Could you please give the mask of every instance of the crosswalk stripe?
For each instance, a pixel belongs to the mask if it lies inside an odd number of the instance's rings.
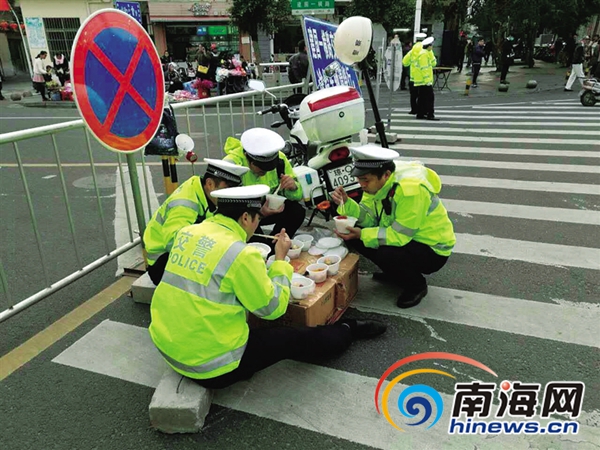
[[[596,270],[600,270],[600,249],[527,241],[499,238],[491,236],[456,233],[456,243],[454,251],[458,253],[512,261],[521,261],[536,264],[559,267],[575,267]]]
[[[556,122],[539,122],[517,121],[509,122],[483,121],[477,120],[476,122],[471,121],[458,120],[454,121],[444,121],[444,124],[450,124],[448,125],[458,124],[471,125],[475,124],[478,126],[484,125],[503,126],[542,126],[563,127],[567,130],[564,134],[575,134],[576,132],[571,130],[572,123]],[[598,128],[600,126],[595,120],[591,123],[577,123],[577,127],[589,127]],[[397,120],[393,123],[401,123],[414,122],[414,119],[406,117],[404,121],[398,122]],[[436,115],[437,118],[448,117],[446,116]],[[554,129],[556,133],[562,133],[562,131]],[[498,134],[504,130],[497,130]],[[517,130],[522,134],[523,130]],[[595,134],[600,134],[597,130]],[[500,119],[504,119],[504,117],[500,117]]]
[[[449,141],[472,142],[514,143],[529,144],[553,144],[583,146],[596,145],[597,140],[591,139],[571,139],[549,138],[536,138],[514,137],[490,137],[474,135],[451,135],[433,134],[437,131],[433,127],[428,130],[428,134],[411,134],[399,133],[399,137],[403,140],[426,140]],[[390,128],[394,131],[394,127]]]
[[[467,128],[435,126],[402,126],[394,125],[390,127],[392,131],[424,131],[429,133],[433,132],[462,133],[473,134],[477,135],[482,134],[507,134],[511,135],[516,134],[530,134],[539,135],[541,130],[533,129],[514,129],[478,128]],[[592,136],[599,137],[600,133],[596,130],[561,130],[552,129],[548,130],[545,130],[543,134],[554,134],[573,135]]]
[[[538,206],[472,201],[444,198],[443,203],[448,211],[467,214],[475,214],[533,220],[540,220],[552,222],[557,222],[600,225],[600,211],[572,209],[566,208],[554,208]]]
[[[534,156],[548,156],[571,157],[600,158],[600,153],[594,150],[582,151],[556,150],[521,149],[509,148],[487,147],[444,146],[439,145],[411,144],[399,143],[390,145],[390,148],[397,150],[408,150],[432,152],[470,153],[477,154],[494,154],[511,155]]]
[[[389,301],[382,301],[385,295],[380,296],[368,295],[376,289],[381,290],[383,286],[366,276],[360,276],[359,280],[360,292],[351,305],[361,311],[405,317],[415,317],[465,325],[574,344],[600,348],[600,329],[597,325],[600,321],[600,306],[596,304],[584,304],[568,302],[553,303],[540,302],[461,290],[430,286],[425,300],[415,307],[405,310],[397,309],[393,287],[389,288]]]
[[[502,114],[498,115],[480,114],[466,114],[462,110],[460,114],[452,114],[458,111],[452,111],[442,112],[436,111],[435,116],[442,119],[448,119],[458,118],[474,120],[475,119],[492,119],[507,120],[511,119],[516,121],[529,120],[532,118],[530,114],[522,115],[512,115]],[[595,123],[599,120],[597,116],[586,117],[563,117],[563,113],[556,113],[561,117],[554,117],[554,113],[541,113],[550,117],[537,117],[537,119],[559,120],[566,126],[577,126],[581,123],[587,122],[591,122]],[[392,119],[403,118],[407,120],[415,120],[413,115],[393,113],[392,115]]]
[[[443,166],[459,166],[466,167],[491,168],[517,170],[538,171],[562,172],[587,173],[600,174],[600,166],[576,165],[557,164],[545,163],[515,162],[457,159],[427,158],[404,157],[400,157],[401,160],[413,160],[417,159],[425,164]]]
[[[473,105],[472,108],[477,109],[485,110],[508,109],[506,106],[486,105]],[[553,106],[552,109],[560,109],[571,110],[575,112],[579,112],[579,111],[584,109],[585,107],[581,105],[580,107],[572,106]],[[535,105],[529,106],[521,106],[520,105],[516,106],[510,107],[511,110],[536,110],[538,109]]]
[[[447,186],[460,186],[477,187],[501,189],[564,193],[600,195],[600,185],[570,183],[548,182],[530,181],[505,179],[470,177],[464,177],[444,175],[441,181]]]

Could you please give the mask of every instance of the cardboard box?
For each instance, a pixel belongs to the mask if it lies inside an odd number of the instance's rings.
[[[288,306],[286,313],[280,318],[274,321],[262,320],[251,314],[248,315],[248,323],[250,328],[254,328],[274,326],[314,326],[326,324],[332,315],[336,312],[335,299],[336,284],[334,280],[329,277],[325,282],[317,284],[315,288],[315,292],[305,299],[301,300],[292,300]]]
[[[336,285],[335,304],[336,308],[345,310],[347,307],[356,296],[358,289],[358,269],[359,255],[350,252],[340,263],[339,273],[330,278],[336,281]]]

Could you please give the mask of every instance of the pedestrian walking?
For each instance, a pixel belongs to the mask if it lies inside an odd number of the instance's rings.
[[[469,39],[468,38],[465,48],[465,54],[467,61],[466,67],[467,69],[471,67],[472,63],[472,56],[474,48],[473,40]]]
[[[579,79],[580,84],[583,86],[585,75],[583,70],[584,56],[584,50],[589,40],[589,36],[584,36],[575,49],[573,55],[571,73],[567,82],[563,90],[568,92],[572,91],[572,86],[576,79]]]
[[[412,70],[423,47],[422,41],[428,36],[424,33],[417,33],[415,36],[416,41],[413,45],[411,50],[403,58],[402,62],[404,67],[408,67],[411,69],[409,77],[410,101],[410,110],[408,114],[417,115],[418,111],[418,90],[414,81],[414,75],[417,71],[417,69]]]
[[[407,81],[410,87],[410,66],[403,68],[401,79],[401,84],[400,89],[403,90],[407,90]],[[412,42],[408,41],[407,41],[403,48],[403,54],[405,55],[411,51],[412,47]]]
[[[493,44],[491,40],[486,42],[485,41],[484,51],[484,55],[485,65],[488,66],[490,57],[491,57],[492,61],[492,65],[493,64],[495,59],[492,54],[493,52]]]
[[[456,65],[457,63],[457,72],[461,74],[463,66],[465,55],[465,48],[467,44],[467,40],[465,35],[461,32],[461,35],[459,40],[457,44],[457,51],[456,56],[457,60]]]
[[[418,94],[417,119],[423,119],[435,121],[439,120],[434,116],[434,99],[433,82],[434,84],[433,68],[437,65],[437,61],[432,49],[434,38],[429,36],[422,43],[423,47],[415,63],[414,70],[417,72],[414,77],[415,85],[419,90]]]
[[[481,64],[483,59],[485,55],[485,42],[483,38],[480,38],[478,42],[473,51],[472,60],[472,83],[471,88],[476,88],[478,87],[477,83],[477,79],[481,68]]]
[[[597,67],[599,62],[600,44],[600,36],[597,34],[593,36],[593,38],[590,47],[590,61],[589,59],[590,76],[593,77],[596,72]]]
[[[33,83],[33,87],[39,92],[42,98],[42,101],[47,101],[46,94],[46,82],[44,77],[47,73],[44,61],[47,57],[47,51],[41,51],[34,60],[33,69],[34,74],[32,79]]]
[[[513,64],[514,60],[513,37],[509,36],[504,39],[502,44],[501,57],[501,64],[502,66],[500,79],[500,83],[509,84],[509,83],[506,79],[509,69],[509,67]]]

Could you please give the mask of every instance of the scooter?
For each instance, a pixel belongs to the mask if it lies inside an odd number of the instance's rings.
[[[580,101],[583,106],[594,106],[596,102],[600,101],[600,81],[594,78],[591,78],[584,81],[582,89],[579,93]]]
[[[354,177],[350,175],[353,166],[349,148],[352,141],[351,136],[359,132],[364,128],[365,120],[364,102],[358,91],[351,87],[339,86],[320,90],[309,95],[295,94],[257,114],[279,113],[283,121],[273,123],[271,128],[277,128],[285,124],[290,130],[290,140],[283,151],[292,162],[294,172],[302,187],[305,205],[313,211],[308,223],[310,225],[318,211],[328,220],[336,215],[335,206],[330,200],[331,193],[339,186],[343,186],[348,196],[359,202],[362,195],[362,190]],[[251,89],[263,92],[277,98],[265,88],[263,81],[251,80],[247,83]]]

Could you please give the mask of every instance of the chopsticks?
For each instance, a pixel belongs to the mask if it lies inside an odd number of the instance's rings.
[[[261,234],[254,233],[253,236],[265,238],[270,239],[277,240],[278,238],[278,236],[265,235]]]

